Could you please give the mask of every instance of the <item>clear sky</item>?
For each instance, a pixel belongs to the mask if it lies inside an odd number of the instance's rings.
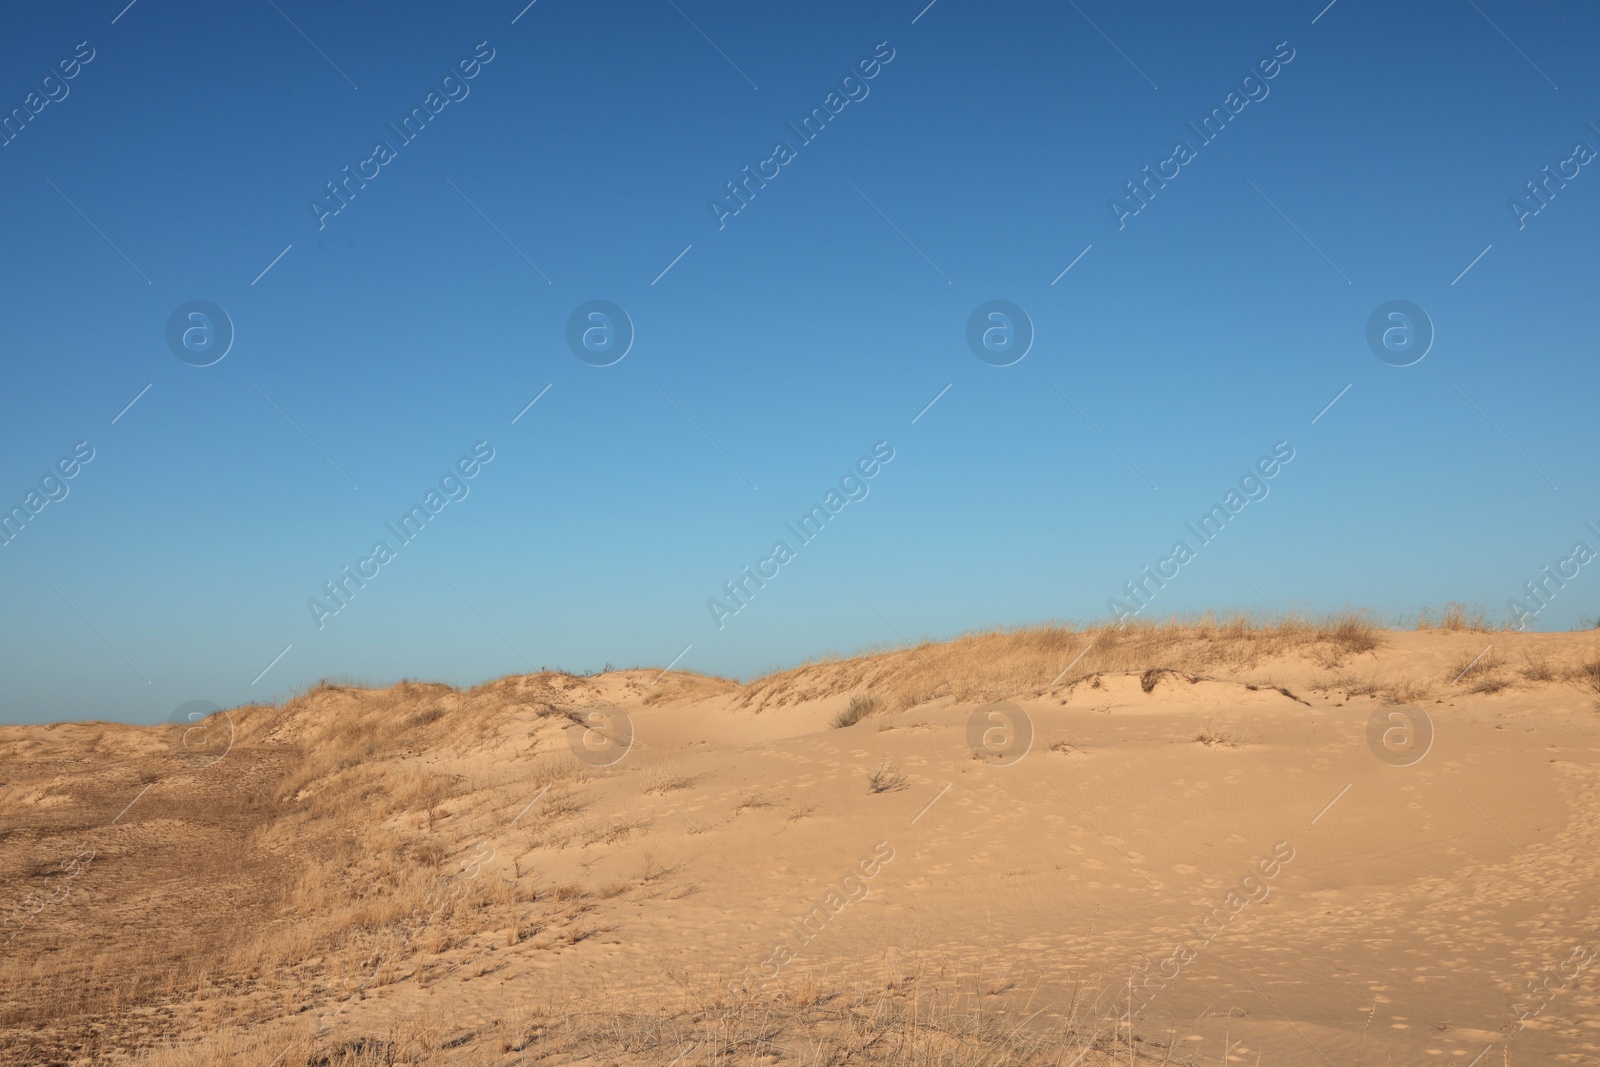
[[[1395,614],[1459,599],[1502,612],[1546,566],[1570,574],[1527,624],[1563,630],[1600,610],[1600,566],[1573,557],[1575,541],[1597,550],[1595,241],[1600,214],[1600,12],[1572,3],[1114,5],[1106,2],[755,5],[696,0],[340,4],[116,0],[8,9],[0,39],[3,360],[1,370],[0,720],[165,719],[184,702],[276,700],[328,674],[382,684],[405,676],[468,683],[535,668],[668,665],[741,677],[827,653],[1049,619],[1107,620],[1148,565],[1143,613],[1362,607]],[[389,528],[420,505],[408,541]]]

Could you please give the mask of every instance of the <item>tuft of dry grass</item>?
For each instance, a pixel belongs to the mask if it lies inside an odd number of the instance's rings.
[[[736,816],[747,810],[763,810],[772,808],[776,805],[761,792],[754,792],[746,795],[734,805],[733,812]]]
[[[847,707],[834,716],[831,725],[836,728],[845,728],[854,725],[870,715],[880,707],[880,700],[875,694],[868,692],[852,694]]]
[[[1594,658],[1583,663],[1575,672],[1575,679],[1579,685],[1594,693],[1600,693],[1600,658]]]
[[[1431,688],[1423,682],[1411,679],[1404,679],[1398,682],[1392,683],[1381,690],[1380,694],[1385,704],[1396,705],[1416,703],[1426,699],[1432,692]]]
[[[1194,742],[1210,747],[1238,748],[1245,744],[1243,740],[1230,731],[1223,729],[1218,729],[1215,725],[1208,723],[1201,732],[1194,737]]]
[[[650,768],[641,773],[642,783],[641,789],[645,793],[663,795],[692,785],[697,777],[683,772],[674,765],[662,764]]]
[[[907,787],[908,779],[904,774],[900,773],[891,759],[885,758],[884,762],[869,776],[869,791],[875,794],[900,790]]]
[[[1513,686],[1513,680],[1508,674],[1509,667],[1494,649],[1491,645],[1483,651],[1474,655],[1464,652],[1446,672],[1451,685],[1465,685],[1471,694],[1493,695]],[[1526,668],[1524,674],[1529,674]]]
[[[1558,681],[1559,673],[1550,663],[1547,657],[1541,656],[1537,658],[1524,654],[1524,665],[1521,669],[1520,674],[1527,681],[1543,683]]]
[[[1404,679],[1397,682],[1383,683],[1374,678],[1363,680],[1345,672],[1313,687],[1325,691],[1339,690],[1344,692],[1347,698],[1370,696],[1378,698],[1388,705],[1399,705],[1418,702],[1428,697],[1432,691],[1427,684],[1411,679]]]
[[[1450,602],[1436,612],[1426,607],[1420,611],[1414,624],[1416,630],[1434,630],[1456,632],[1488,632],[1507,629],[1507,626],[1492,623],[1486,610],[1477,606],[1470,607],[1459,602]]]

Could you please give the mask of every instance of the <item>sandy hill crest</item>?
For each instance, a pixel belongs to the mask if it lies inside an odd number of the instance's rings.
[[[1347,618],[1261,626],[1240,620],[1082,630],[1044,626],[810,664],[745,683],[660,670],[510,676],[466,690],[414,681],[376,689],[323,682],[280,706],[233,708],[198,729],[87,723],[1,728],[0,839],[0,1043],[6,1062],[294,1065],[349,1063],[1042,1063],[1409,1062],[1431,1055],[1532,1063],[1599,1051],[1600,1000],[1585,977],[1596,896],[1589,857],[1600,844],[1600,641],[1596,635],[1381,629]]]

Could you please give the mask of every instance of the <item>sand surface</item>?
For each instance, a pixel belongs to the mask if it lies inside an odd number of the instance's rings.
[[[255,831],[286,817],[273,785],[330,715],[368,698],[349,690],[315,693],[287,709],[233,712],[237,737],[215,765],[176,764],[164,733],[105,724],[1,729],[0,876],[9,910],[85,839],[97,849],[61,897],[6,937],[3,1047],[9,1062],[84,1062],[226,1027],[310,1042],[374,1035],[410,1016],[439,1017],[472,1062],[670,1062],[660,1051],[584,1056],[493,1037],[530,1011],[671,1014],[718,996],[812,1004],[848,987],[948,1002],[1029,1027],[1065,1021],[1089,1049],[1082,1062],[1136,1062],[1301,1064],[1588,1063],[1600,1059],[1600,891],[1600,719],[1594,694],[1572,680],[1528,680],[1534,660],[1569,669],[1596,655],[1596,636],[1429,632],[1388,634],[1381,649],[1329,662],[1298,653],[1227,667],[1153,674],[1105,669],[978,700],[943,695],[839,728],[829,724],[861,686],[831,687],[850,665],[812,666],[759,702],[733,684],[639,671],[543,683],[539,700],[517,698],[532,682],[507,678],[498,710],[452,729],[471,699],[429,697],[446,710],[411,744],[376,757],[468,782],[425,826],[394,818],[440,841],[437,870],[529,888],[529,915],[566,893],[583,905],[514,938],[499,926],[426,951],[426,971],[330,984],[332,952],[229,982],[219,962],[211,987],[177,981],[110,1008],[92,1001],[49,1019],[36,986],[83,981],[95,953],[165,944],[186,960],[307,919],[288,886],[307,860]],[[631,748],[589,734],[591,765],[570,755],[583,732],[557,710],[621,709],[631,721]],[[1481,693],[1449,672],[1487,645],[1506,688]],[[789,1033],[735,1062],[828,1062]],[[1410,684],[1409,700],[1350,694],[1351,680]],[[541,785],[532,770],[557,757],[582,773]],[[1372,741],[1373,716],[1412,734]],[[884,767],[904,780],[874,793],[868,780]],[[684,1066],[712,1060],[685,1038]],[[175,967],[154,948],[141,967]]]

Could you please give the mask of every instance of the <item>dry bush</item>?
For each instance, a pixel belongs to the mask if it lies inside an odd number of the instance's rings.
[[[1475,654],[1462,653],[1445,673],[1450,685],[1464,685],[1470,693],[1488,695],[1497,693],[1513,686],[1514,679],[1508,675],[1509,666],[1490,646],[1482,652]]]
[[[844,728],[854,725],[874,712],[880,705],[879,697],[871,693],[857,693],[852,695],[848,705],[833,718],[831,725],[836,728]]]
[[[1492,623],[1485,609],[1476,606],[1470,607],[1458,602],[1450,602],[1436,612],[1426,608],[1419,612],[1414,626],[1416,630],[1434,630],[1456,632],[1488,632],[1506,628]]]
[[[757,792],[746,795],[734,805],[733,812],[736,816],[747,810],[760,810],[769,809],[775,806],[774,802],[768,799],[762,793]]]
[[[1426,699],[1432,692],[1431,688],[1423,682],[1410,679],[1405,679],[1386,686],[1379,693],[1385,704],[1396,705],[1415,703]]]
[[[1526,680],[1533,682],[1555,682],[1559,676],[1558,672],[1550,663],[1547,657],[1541,656],[1537,658],[1524,654],[1524,665],[1521,669],[1520,674]]]
[[[1240,748],[1245,742],[1241,738],[1226,729],[1220,729],[1209,722],[1201,732],[1194,737],[1194,742],[1210,747]]]
[[[908,779],[904,774],[900,773],[891,759],[885,758],[884,762],[869,777],[869,790],[874,794],[900,790],[907,787]]]
[[[1600,693],[1600,657],[1584,662],[1575,672],[1575,678],[1579,685],[1593,692]]]

